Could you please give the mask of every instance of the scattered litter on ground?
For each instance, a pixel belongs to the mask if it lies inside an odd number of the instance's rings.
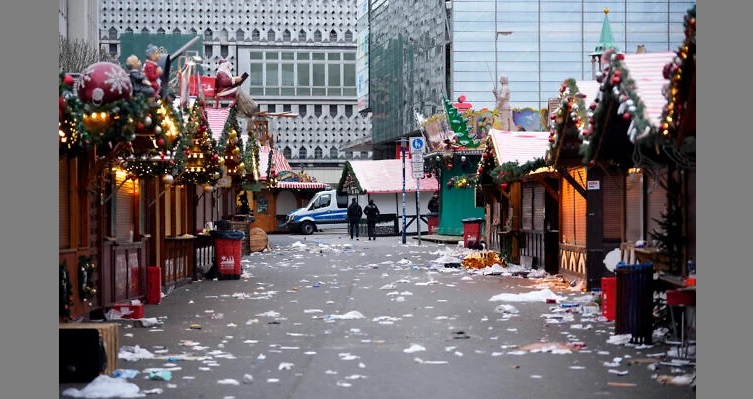
[[[413,353],[421,351],[425,351],[427,349],[423,346],[418,344],[411,344],[411,346],[403,350],[404,353]]]
[[[342,319],[360,319],[365,318],[363,314],[357,311],[350,311],[345,314],[341,315],[337,314],[330,314],[325,316],[325,319],[329,320]]]
[[[140,392],[140,388],[135,384],[127,381],[121,378],[116,378],[105,375],[99,375],[82,389],[70,388],[65,389],[62,393],[63,396],[68,396],[76,398],[134,398],[143,397],[146,395]]]
[[[219,380],[217,382],[218,384],[227,385],[240,385],[239,381],[235,379],[227,378],[229,379],[225,379]]]
[[[135,361],[143,359],[154,359],[154,354],[145,349],[137,345],[135,346],[122,346],[119,351],[118,358],[120,360],[131,361]]]
[[[607,384],[608,386],[621,387],[634,387],[638,385],[634,383],[616,382],[608,382]]]
[[[666,375],[659,375],[656,379],[656,381],[663,384],[672,385],[690,385],[694,383],[695,379],[695,374],[685,374],[681,375],[674,376]]]
[[[415,359],[414,357],[414,361],[420,364],[448,364],[448,362],[446,361],[433,361],[425,360],[416,357]]]
[[[554,293],[551,289],[546,288],[541,290],[518,294],[504,293],[496,295],[490,298],[489,301],[497,301],[520,302],[542,302],[547,300],[547,299],[564,300],[565,298]]]
[[[154,369],[156,370],[152,370],[148,373],[148,377],[150,380],[165,381],[170,381],[172,378],[172,372],[168,370],[160,369]]]

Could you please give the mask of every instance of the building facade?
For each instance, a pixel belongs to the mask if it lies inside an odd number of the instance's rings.
[[[696,1],[676,0],[653,1],[637,0],[520,0],[516,1],[482,0],[419,0],[409,5],[381,0],[370,0],[370,106],[372,110],[373,135],[375,158],[394,152],[394,141],[398,137],[417,128],[411,110],[418,110],[429,116],[438,110],[432,104],[441,103],[442,94],[454,101],[463,94],[475,109],[495,108],[495,96],[491,91],[499,86],[499,76],[505,74],[509,77],[510,103],[515,108],[546,109],[549,98],[557,97],[562,82],[568,78],[590,80],[592,76],[591,54],[598,43],[606,8],[616,44],[622,51],[635,52],[640,45],[647,52],[671,51],[681,43],[684,37],[683,17]]]
[[[238,75],[248,71],[249,77],[243,86],[257,102],[263,111],[298,113],[299,117],[274,119],[269,124],[277,149],[283,151],[293,168],[301,169],[321,182],[336,183],[344,161],[352,159],[370,159],[370,151],[352,151],[348,147],[369,137],[371,128],[370,115],[357,113],[356,72],[356,0],[251,0],[239,1],[179,0],[175,1],[127,0],[100,0],[100,42],[112,54],[118,54],[121,59],[129,55],[119,54],[120,35],[134,33],[178,34],[199,36],[203,39],[202,66],[205,75],[214,75],[219,59],[232,60]]]

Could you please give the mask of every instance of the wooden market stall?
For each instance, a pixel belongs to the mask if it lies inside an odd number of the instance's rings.
[[[261,184],[257,190],[253,191],[250,203],[255,215],[255,220],[251,226],[260,228],[268,233],[288,231],[280,226],[286,219],[288,213],[305,205],[308,200],[318,191],[331,188],[328,184],[316,182],[314,179],[302,172],[298,173],[292,171],[290,165],[282,152],[265,145],[260,148],[260,169],[267,172],[262,173],[260,179]]]
[[[660,115],[650,130],[635,132],[637,166],[661,186],[664,190],[657,190],[655,203],[664,205],[655,207],[651,214],[655,222],[651,241],[656,240],[656,248],[635,249],[637,256],[643,261],[652,260],[663,271],[683,278],[688,276],[688,261],[695,260],[696,252],[696,56],[696,10],[694,5],[684,17],[685,39],[662,68],[663,77],[668,80]]]
[[[402,159],[387,159],[385,160],[363,160],[347,161],[343,167],[341,176],[336,190],[341,194],[356,197],[363,208],[370,198],[374,200],[380,211],[379,224],[385,223],[389,225],[384,234],[394,235],[402,232],[402,223],[398,223],[398,218],[402,218],[403,212],[403,201],[402,192],[405,187],[405,195],[406,234],[428,233],[428,218],[431,214],[428,210],[428,205],[433,193],[439,189],[437,180],[429,176],[416,179],[411,176],[410,164],[406,160],[405,185],[403,186],[403,163]],[[378,224],[377,229],[382,230]]]
[[[498,243],[498,249],[491,245],[490,249],[497,249],[510,262],[536,268],[543,267],[552,274],[557,273],[557,253],[559,217],[559,195],[557,173],[545,166],[545,159],[549,144],[548,137],[550,132],[515,132],[492,129],[489,133],[485,150],[478,168],[480,186],[486,192],[487,202],[486,222],[491,227],[486,233],[487,242]]]

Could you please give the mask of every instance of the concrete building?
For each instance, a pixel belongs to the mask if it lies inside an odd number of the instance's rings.
[[[346,160],[371,158],[370,151],[349,150],[349,146],[368,138],[371,129],[370,116],[356,112],[356,0],[252,0],[238,1],[216,0],[100,0],[99,5],[99,36],[102,46],[112,54],[119,54],[120,35],[132,33],[199,35],[203,41],[202,60],[205,75],[215,75],[218,60],[225,58],[233,61],[237,75],[248,72],[249,77],[243,86],[259,104],[262,111],[299,113],[299,118],[273,118],[269,125],[277,149],[283,151],[294,169],[303,171],[324,183],[336,183],[340,176],[341,168]]]
[[[683,17],[696,1],[668,0],[654,2],[631,0],[511,0],[420,0],[409,2],[369,0],[369,54],[368,73],[370,85],[368,107],[372,112],[374,159],[394,156],[396,138],[419,127],[413,111],[429,115],[441,110],[441,96],[445,94],[452,102],[464,94],[474,109],[495,108],[495,98],[492,90],[499,86],[499,76],[505,74],[509,77],[510,101],[514,108],[546,109],[550,98],[556,97],[565,78],[592,80],[591,54],[599,38],[607,9],[616,44],[623,51],[634,52],[641,46],[647,52],[671,51],[684,40]]]

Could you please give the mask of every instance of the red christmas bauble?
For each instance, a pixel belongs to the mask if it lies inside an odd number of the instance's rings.
[[[165,140],[163,138],[159,138],[157,141],[158,148],[159,147],[163,147],[165,143]]]
[[[131,98],[132,91],[132,87],[130,79],[127,73],[117,64],[106,62],[98,62],[86,68],[78,81],[77,94],[82,102],[98,106],[120,100],[127,100]]]
[[[67,74],[66,74],[63,79],[63,83],[67,85],[72,87],[73,86],[75,81],[73,77],[71,75]]]

